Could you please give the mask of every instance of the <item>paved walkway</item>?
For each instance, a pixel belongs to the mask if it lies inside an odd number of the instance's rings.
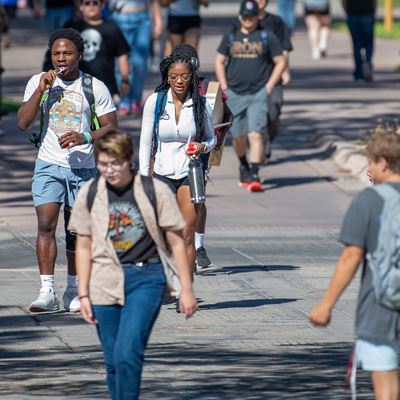
[[[274,147],[272,163],[261,172],[266,187],[263,193],[251,195],[237,187],[237,163],[230,145],[226,149],[223,165],[212,172],[213,183],[209,185],[207,247],[216,267],[196,278],[196,291],[201,309],[192,320],[186,321],[169,306],[163,308],[151,339],[143,379],[143,399],[233,399],[343,399],[345,370],[353,336],[353,318],[357,281],[350,287],[337,307],[331,327],[324,330],[312,328],[307,321],[307,315],[315,300],[321,296],[341,248],[336,239],[342,216],[353,194],[365,186],[331,161],[332,148],[315,147],[315,135],[335,131],[349,141],[357,139],[359,130],[370,128],[377,117],[394,118],[397,114],[398,74],[393,71],[399,61],[397,43],[377,40],[376,81],[369,86],[357,87],[351,81],[351,59],[347,34],[333,33],[328,59],[311,62],[305,30],[301,26],[294,39],[296,49],[292,57],[293,83],[287,91],[282,133]],[[17,129],[15,115],[9,115],[0,120],[4,133],[0,138],[0,398],[5,399],[107,399],[102,362],[95,330],[82,322],[79,316],[61,312],[50,315],[30,315],[26,307],[37,294],[39,283],[34,249],[36,222],[30,195],[30,182],[36,152]],[[6,97],[20,99],[28,76],[38,71],[46,41],[42,23],[23,18],[13,33],[13,47],[3,53],[4,67],[4,90]],[[234,18],[218,15],[205,18],[200,54],[203,73],[212,74],[213,56],[222,32]],[[59,295],[63,292],[66,272],[61,222],[59,228],[59,254],[56,271],[56,284]],[[137,139],[140,120],[129,117],[120,122]],[[360,398],[371,398],[367,375],[359,373]],[[152,75],[146,84],[148,94],[159,77]]]

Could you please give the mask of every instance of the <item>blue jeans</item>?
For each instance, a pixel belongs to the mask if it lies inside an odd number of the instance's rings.
[[[362,70],[363,61],[371,66],[371,61],[373,53],[374,27],[374,23],[375,19],[373,14],[360,16],[358,15],[349,15],[347,17],[347,23],[352,37],[355,68],[354,75],[355,79],[360,79],[363,77]],[[362,53],[364,50],[364,60]]]
[[[277,0],[277,13],[284,21],[287,25],[290,31],[290,33],[293,33],[295,29],[296,20],[295,9],[295,0]]]
[[[60,7],[48,8],[46,12],[46,23],[48,31],[50,34],[55,30],[64,26],[66,22],[73,18],[74,14],[74,8],[71,4],[71,6]]]
[[[160,309],[165,287],[165,278],[161,263],[153,263],[142,267],[130,266],[124,267],[125,280],[124,284],[125,294],[125,306],[113,305],[93,305],[94,315],[98,322],[97,330],[102,345],[107,376],[107,383],[112,400],[134,400],[139,398],[141,375],[144,359],[144,353],[152,329]]]
[[[131,90],[128,96],[121,96],[121,100],[120,107],[125,107],[130,108],[132,101],[141,102],[144,83],[147,75],[148,65],[148,61],[150,50],[151,42],[152,26],[149,13],[144,12],[138,13],[113,13],[112,18],[117,23],[129,45],[131,50],[129,54],[130,74],[129,78]],[[121,84],[121,76],[117,67],[116,72],[117,85]]]

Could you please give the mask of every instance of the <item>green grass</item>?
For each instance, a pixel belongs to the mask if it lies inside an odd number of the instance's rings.
[[[375,37],[379,38],[392,39],[399,39],[400,37],[400,22],[396,21],[395,21],[393,25],[393,28],[391,32],[387,32],[385,31],[383,26],[383,22],[376,22],[375,25]],[[341,31],[348,32],[348,28],[346,23],[344,22],[339,22],[341,23],[337,23],[333,24],[333,28]]]
[[[393,0],[393,3],[394,7],[400,7],[400,0]],[[381,6],[383,6],[385,1],[383,0],[378,0],[378,4]],[[361,0],[359,1],[364,1],[362,0]]]
[[[14,100],[8,99],[4,99],[4,97],[1,101],[1,105],[3,110],[7,112],[17,112],[19,107],[20,103]]]

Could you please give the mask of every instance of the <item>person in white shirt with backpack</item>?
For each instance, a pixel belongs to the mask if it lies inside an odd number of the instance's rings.
[[[49,46],[54,69],[33,76],[27,84],[23,101],[18,112],[18,127],[26,131],[40,114],[40,131],[36,138],[40,147],[32,182],[32,194],[38,222],[38,230],[36,249],[42,286],[38,298],[29,306],[30,312],[56,311],[60,309],[55,290],[54,279],[54,271],[57,252],[55,233],[61,204],[64,204],[64,218],[67,225],[77,192],[84,183],[97,174],[93,150],[92,142],[117,126],[116,110],[109,91],[102,82],[79,71],[78,63],[82,56],[84,44],[80,34],[73,28],[65,28],[54,31],[49,40]],[[68,269],[67,286],[63,298],[64,308],[68,311],[77,312],[80,308],[77,290],[77,282],[75,266],[75,235],[66,228],[66,249]],[[93,104],[89,104],[85,87],[91,81]]]
[[[216,142],[211,115],[211,108],[199,92],[197,72],[199,64],[196,50],[188,44],[182,44],[175,47],[171,55],[162,61],[160,67],[162,78],[161,84],[156,88],[156,92],[149,97],[145,103],[140,140],[139,159],[140,171],[142,175],[151,175],[154,171],[154,176],[169,184],[171,188],[176,195],[179,207],[186,222],[184,233],[187,249],[189,262],[194,272],[196,255],[194,243],[194,238],[196,219],[201,205],[193,204],[190,197],[188,173],[189,167],[189,159],[187,150],[189,142],[195,149],[193,156],[198,157],[212,149]],[[154,167],[152,171],[152,160],[154,156]],[[203,165],[205,170],[208,165]]]

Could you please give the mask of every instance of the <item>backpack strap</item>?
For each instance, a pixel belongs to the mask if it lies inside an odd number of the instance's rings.
[[[100,124],[96,114],[95,107],[95,101],[93,89],[93,77],[87,73],[83,73],[82,78],[82,88],[86,99],[90,107],[91,115],[91,125],[90,127],[92,131],[96,130],[100,128]]]
[[[48,92],[45,92],[41,95],[39,107],[40,109],[40,133],[40,142],[43,132],[44,123],[45,105],[46,101],[48,97]]]
[[[89,212],[90,213],[92,209],[95,197],[97,193],[98,184],[99,178],[97,177],[96,179],[91,182],[87,195],[87,208]]]
[[[269,46],[269,35],[267,30],[263,29],[262,29],[260,33],[261,39],[263,44],[266,50]]]
[[[229,32],[227,39],[227,43],[228,51],[229,52],[232,45],[234,41],[234,34],[236,30],[231,30],[233,31]]]
[[[154,177],[149,176],[141,175],[141,179],[143,187],[147,197],[151,204],[154,210],[157,224],[158,224],[158,220],[157,205],[154,187],[153,178]]]
[[[384,200],[389,202],[394,201],[398,201],[400,197],[400,193],[388,183],[381,183],[383,184],[374,185],[373,188]]]
[[[167,95],[168,90],[161,90],[157,92],[157,96],[155,108],[154,112],[153,133],[152,150],[152,154],[153,158],[154,156],[157,151],[158,146],[159,128],[159,123],[161,116],[164,112],[168,96]]]

